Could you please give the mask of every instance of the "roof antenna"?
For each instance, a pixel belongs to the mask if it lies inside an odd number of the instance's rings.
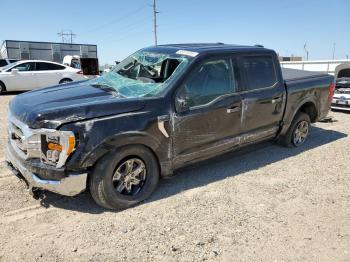
[[[256,44],[253,46],[258,47],[264,48],[264,46],[260,44]]]

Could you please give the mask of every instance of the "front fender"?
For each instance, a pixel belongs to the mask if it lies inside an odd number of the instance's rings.
[[[91,150],[85,154],[82,155],[80,161],[80,167],[86,169],[86,168],[94,166],[97,161],[101,158],[107,154],[113,153],[117,153],[118,148],[122,148],[124,146],[137,145],[141,145],[146,147],[152,151],[157,159],[159,163],[161,169],[161,173],[166,175],[172,173],[171,154],[170,141],[167,143],[145,132],[125,132],[127,133],[117,134],[107,138],[97,145]]]

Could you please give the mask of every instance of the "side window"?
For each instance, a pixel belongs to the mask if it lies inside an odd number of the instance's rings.
[[[17,65],[9,70],[14,69],[19,69],[17,70],[23,72],[28,71],[34,71],[35,69],[35,63],[33,62],[27,62],[29,63],[24,63]]]
[[[50,63],[41,62],[37,62],[36,65],[36,70],[39,71],[57,70],[62,70],[66,68],[63,66]]]
[[[208,61],[204,63],[193,71],[185,82],[178,95],[186,100],[187,107],[191,107],[208,104],[215,99],[221,96],[226,94],[233,93],[235,89],[232,79],[232,72],[229,60],[222,59],[220,60],[214,60]]]
[[[244,90],[242,91],[246,91],[264,88],[271,87],[277,82],[277,78],[274,63],[272,56],[250,56],[248,57],[243,57],[241,60],[241,65],[243,73],[245,77],[246,84],[243,86]]]

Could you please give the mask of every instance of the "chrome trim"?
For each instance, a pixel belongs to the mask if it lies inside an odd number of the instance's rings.
[[[346,111],[350,111],[350,105],[347,107],[341,107],[335,106],[331,106],[331,109],[339,110],[342,111],[340,110]]]
[[[6,160],[11,164],[11,168],[13,172],[19,171],[28,184],[29,188],[31,189],[35,188],[47,190],[55,193],[67,196],[74,196],[82,192],[86,189],[87,181],[87,173],[76,174],[72,174],[65,178],[58,181],[48,180],[44,180],[40,178],[35,174],[29,171],[11,152],[7,147],[6,154]]]
[[[16,152],[21,158],[25,160],[33,158],[40,158],[41,151],[40,144],[40,135],[23,123],[16,118],[9,112],[8,117],[8,132],[9,138],[11,145]],[[13,139],[14,135],[19,139]]]
[[[169,138],[169,135],[166,130],[164,126],[164,121],[159,121],[158,124],[158,128],[163,135],[167,138]]]
[[[24,160],[36,158],[40,159],[42,158],[41,143],[41,135],[43,134],[47,136],[51,135],[55,136],[59,136],[63,144],[67,146],[69,136],[74,136],[74,133],[70,131],[60,131],[53,129],[32,129],[12,115],[9,110],[8,117],[8,132],[10,143],[12,147],[19,156]],[[58,162],[56,164],[56,168],[60,168],[64,166],[69,156],[67,153],[67,148],[64,148],[60,154]],[[20,139],[13,139],[14,134]]]
[[[158,128],[163,135],[167,138],[169,138],[169,135],[166,129],[165,128],[164,123],[170,119],[169,115],[162,115],[164,116],[159,116],[158,119]]]

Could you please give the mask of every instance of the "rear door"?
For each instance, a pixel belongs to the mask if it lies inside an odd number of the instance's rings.
[[[244,80],[241,87],[242,107],[242,131],[246,138],[246,142],[250,142],[272,136],[276,134],[279,128],[280,122],[282,120],[286,96],[285,88],[281,77],[277,72],[277,66],[273,55],[267,54],[262,55],[247,55],[239,57],[239,66],[241,74]]]
[[[38,81],[38,88],[41,87],[45,87],[59,84],[59,83],[63,78],[63,70],[66,68],[63,66],[51,63],[43,62],[36,62],[36,70],[35,74]]]
[[[175,166],[198,159],[209,157],[233,147],[237,144],[237,136],[240,132],[241,100],[240,96],[237,92],[237,82],[235,78],[233,66],[230,59],[222,58],[213,58],[204,61],[192,70],[190,74],[179,89],[175,98],[177,111],[172,119],[173,123],[173,144],[175,159]]]

